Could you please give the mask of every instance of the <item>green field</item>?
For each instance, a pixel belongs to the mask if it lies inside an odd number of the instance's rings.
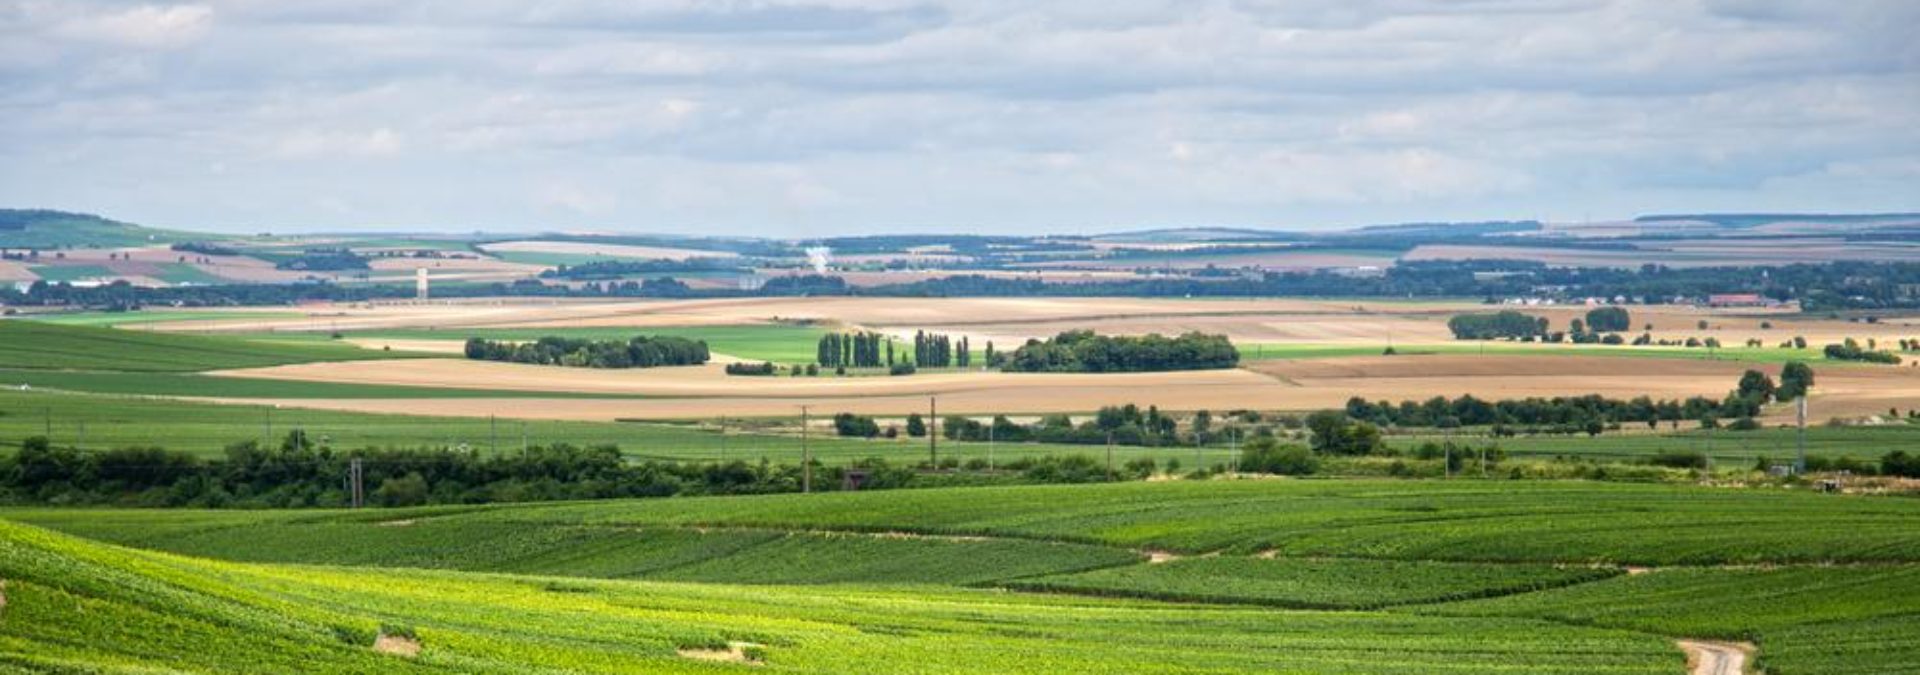
[[[1902,498],[1604,483],[1277,480],[980,488],[355,511],[146,511],[24,508],[0,511],[0,536],[0,578],[8,579],[0,655],[33,666],[165,661],[177,669],[258,670],[285,654],[301,654],[301,671],[445,669],[500,673],[537,664],[571,672],[724,668],[683,657],[683,648],[749,643],[748,656],[771,668],[829,672],[891,670],[909,653],[913,672],[1203,672],[1681,673],[1680,638],[1753,641],[1769,674],[1908,672],[1920,659],[1919,502]],[[369,651],[381,625],[418,636],[423,651],[411,660]],[[1186,557],[1150,563],[1144,550],[1174,550]]]
[[[361,349],[347,345],[267,343],[236,338],[116,330],[87,326],[58,325],[44,322],[0,320],[0,368],[17,369],[159,372],[182,372],[259,367],[310,362],[405,358],[417,355]]]
[[[1749,431],[1687,429],[1677,432],[1644,433],[1612,431],[1593,438],[1585,435],[1542,435],[1495,438],[1483,434],[1463,433],[1452,436],[1453,440],[1475,446],[1496,445],[1513,458],[1562,457],[1627,461],[1643,459],[1660,452],[1698,452],[1708,456],[1717,468],[1750,467],[1761,457],[1777,461],[1791,460],[1797,453],[1799,434],[1793,429],[1765,428]],[[1884,426],[1835,427],[1817,426],[1806,429],[1806,452],[1809,457],[1876,459],[1892,451],[1920,452],[1920,425],[1898,423]],[[1389,435],[1389,446],[1408,451],[1421,443],[1448,439],[1443,433],[1429,433],[1416,436]]]
[[[58,445],[99,449],[153,445],[217,458],[229,444],[281,435],[297,427],[337,448],[392,447],[467,447],[484,450],[513,451],[526,444],[617,445],[632,459],[798,462],[802,455],[801,439],[793,432],[769,433],[760,428],[780,421],[735,420],[722,433],[720,423],[693,424],[582,422],[368,414],[258,405],[219,404],[143,397],[0,389],[0,454],[18,446],[26,437],[47,435]],[[816,432],[806,443],[815,459],[835,465],[876,457],[895,462],[916,462],[928,458],[926,439],[873,440],[842,438]],[[963,443],[941,441],[941,457],[1003,461],[1044,455],[1104,452],[1100,447],[1041,444]],[[1116,463],[1143,456],[1192,461],[1193,450],[1117,448]],[[110,384],[122,378],[157,377],[191,378],[195,375],[101,375]],[[1227,449],[1208,449],[1203,456],[1210,462],[1228,462]],[[0,371],[2,384],[21,371]],[[53,376],[70,383],[76,374],[60,373]],[[376,393],[366,389],[349,389],[338,393]]]
[[[464,340],[475,337],[493,340],[528,341],[550,336],[599,340],[626,340],[641,335],[678,337],[706,341],[712,351],[747,360],[794,364],[816,362],[818,340],[829,331],[819,327],[783,325],[733,325],[725,326],[548,328],[520,329],[466,329],[357,331],[348,333],[350,337],[384,338],[389,339]]]
[[[38,265],[28,268],[34,275],[47,282],[72,282],[90,279],[98,279],[111,278],[117,275],[113,271],[103,266],[86,264],[76,264],[74,265]]]
[[[172,263],[164,263],[159,266],[161,270],[155,277],[169,284],[213,285],[233,282],[221,277],[207,272],[201,268],[190,264],[176,262]]]

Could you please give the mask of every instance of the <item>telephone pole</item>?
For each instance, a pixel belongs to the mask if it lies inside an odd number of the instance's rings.
[[[1804,392],[1797,400],[1797,450],[1795,466],[1795,475],[1804,474],[1806,467],[1806,438],[1807,400]]]
[[[930,406],[927,433],[928,432],[931,469],[937,471],[939,467],[937,445],[938,434],[937,397],[929,396],[929,402]]]
[[[352,508],[358,509],[364,507],[363,473],[362,458],[355,457],[350,460],[349,471],[349,477]]]
[[[800,406],[802,414],[801,427],[801,445],[803,453],[803,493],[811,493],[812,467],[810,448],[808,442],[809,406]]]
[[[1106,450],[1106,477],[1109,482],[1114,481],[1113,458],[1113,438],[1112,433],[1110,430],[1107,435]]]

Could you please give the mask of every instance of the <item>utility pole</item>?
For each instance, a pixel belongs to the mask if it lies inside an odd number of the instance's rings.
[[[498,440],[497,415],[489,415],[490,431],[490,455],[498,456]]]
[[[349,473],[350,491],[352,508],[358,509],[364,506],[363,472],[362,459],[355,457],[350,460]]]
[[[724,463],[726,460],[728,452],[727,425],[727,419],[723,416],[720,421],[720,460]]]
[[[265,434],[264,447],[270,448],[272,445],[273,434],[272,425],[272,416],[273,406],[267,406],[265,409],[265,422],[264,426]]]
[[[939,467],[937,448],[938,430],[937,397],[929,396],[930,409],[927,430],[929,442],[931,469],[937,471]]]
[[[1110,430],[1107,435],[1106,450],[1106,469],[1107,479],[1110,483],[1114,480],[1113,459],[1113,437]]]
[[[1795,468],[1796,475],[1805,473],[1806,464],[1806,441],[1807,399],[1803,393],[1797,400],[1797,450]]]
[[[993,421],[990,421],[988,427],[988,440],[987,461],[989,468],[989,472],[995,471],[994,456],[995,441],[994,438],[994,427],[996,426]],[[998,420],[997,416],[993,419]]]
[[[803,493],[811,493],[812,469],[810,447],[808,443],[809,406],[801,405],[802,414],[801,427],[801,445],[803,453]]]
[[[1229,430],[1231,452],[1230,461],[1233,473],[1238,474],[1238,462],[1239,458],[1238,445],[1238,438],[1239,432],[1237,426]]]
[[[527,422],[521,419],[520,426],[522,441],[522,457],[526,456],[530,450],[529,435],[528,436]]]

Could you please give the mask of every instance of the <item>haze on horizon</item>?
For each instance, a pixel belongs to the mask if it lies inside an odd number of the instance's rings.
[[[924,0],[548,1],[201,0],[197,2],[0,0],[1,206],[86,210],[147,225],[232,231],[577,229],[789,236],[862,232],[1076,232],[1196,225],[1309,228],[1380,222],[1528,218],[1555,220],[1612,219],[1653,212],[1744,211],[1850,212],[1920,210],[1920,2],[1518,0],[959,2]]]

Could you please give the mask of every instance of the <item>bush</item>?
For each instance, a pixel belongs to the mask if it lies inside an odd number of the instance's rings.
[[[895,364],[889,368],[889,374],[895,376],[911,375],[917,373],[917,367],[912,362],[901,362]]]
[[[834,426],[838,435],[845,437],[874,438],[881,433],[880,428],[873,418],[846,413],[840,413],[833,418]]]
[[[1741,417],[1729,424],[1727,428],[1733,431],[1751,431],[1758,430],[1762,427],[1753,417]]]
[[[772,362],[765,362],[756,364],[750,363],[738,362],[726,364],[725,371],[727,375],[746,376],[772,376],[776,374],[777,368]]]
[[[1289,445],[1281,445],[1269,438],[1260,438],[1248,443],[1241,451],[1240,468],[1244,472],[1289,475],[1307,475],[1317,472],[1318,461],[1307,448]]]
[[[1894,451],[1882,456],[1880,472],[1885,475],[1912,478],[1920,478],[1920,456],[1910,455],[1904,451]]]

